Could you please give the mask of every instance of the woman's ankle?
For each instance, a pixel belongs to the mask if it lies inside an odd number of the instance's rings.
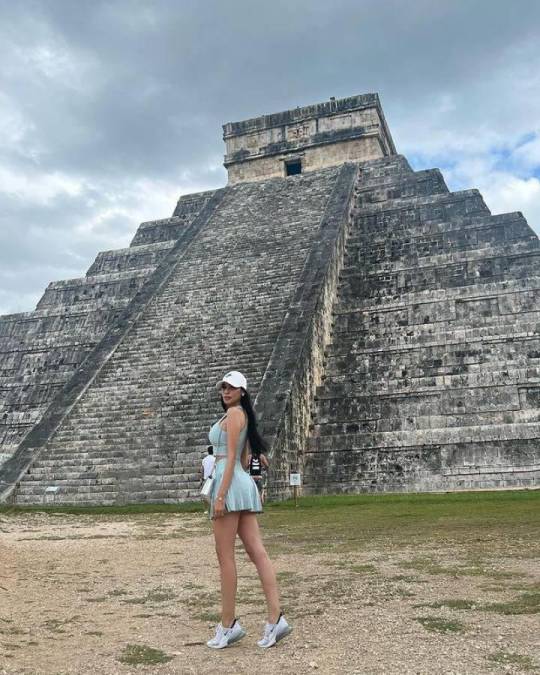
[[[272,624],[276,624],[279,620],[283,613],[281,610],[277,610],[277,612],[269,612],[268,619],[268,623]]]

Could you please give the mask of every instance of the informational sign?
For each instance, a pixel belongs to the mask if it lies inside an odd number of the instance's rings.
[[[43,499],[44,503],[51,503],[55,502],[55,498],[61,487],[57,486],[48,486],[45,491],[45,493]]]
[[[289,485],[292,486],[301,486],[301,474],[299,473],[290,473],[289,478]]]

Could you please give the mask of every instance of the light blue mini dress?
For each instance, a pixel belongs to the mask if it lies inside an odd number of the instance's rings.
[[[236,449],[236,456],[233,475],[230,485],[225,497],[226,512],[247,511],[258,513],[262,511],[262,503],[254,480],[244,469],[241,464],[241,456],[246,442],[247,426],[240,432]],[[209,440],[213,447],[216,460],[214,472],[214,479],[210,496],[210,503],[209,516],[213,519],[214,502],[219,490],[227,461],[227,432],[222,429],[220,423],[225,419],[225,415],[211,427],[209,434]]]

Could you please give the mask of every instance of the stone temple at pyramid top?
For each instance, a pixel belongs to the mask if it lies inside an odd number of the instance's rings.
[[[226,149],[224,164],[228,171],[228,184],[256,181],[308,172],[342,164],[348,161],[366,161],[396,154],[396,150],[377,94],[365,94],[337,100],[333,98],[326,102],[262,116],[238,122],[229,122],[223,126]]]

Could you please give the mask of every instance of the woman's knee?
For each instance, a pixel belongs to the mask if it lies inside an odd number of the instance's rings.
[[[231,546],[230,542],[216,541],[216,555],[220,565],[229,564],[231,563],[234,564],[234,542]]]
[[[234,563],[235,558],[234,551],[234,546],[232,547],[216,542],[215,548],[217,557],[220,564]]]
[[[263,545],[259,542],[251,542],[245,543],[244,541],[244,547],[248,556],[253,563],[258,564],[265,561],[268,557],[265,549]]]

